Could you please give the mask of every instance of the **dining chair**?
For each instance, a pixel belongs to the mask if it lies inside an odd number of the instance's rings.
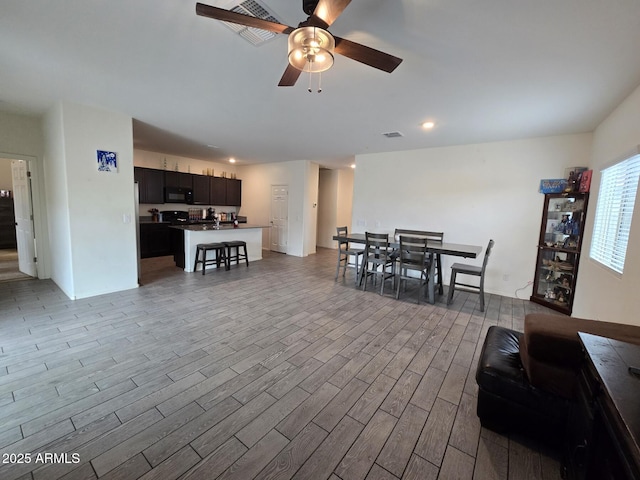
[[[360,280],[363,290],[366,290],[367,279],[372,275],[375,281],[379,275],[381,278],[381,285],[380,294],[383,295],[384,291],[385,280],[389,278],[395,279],[395,260],[390,257],[391,251],[390,251],[388,234],[365,232],[365,238],[366,242],[364,256],[360,273]]]
[[[454,263],[451,268],[452,270],[448,293],[447,305],[451,305],[453,298],[454,290],[466,291],[474,293],[479,293],[480,299],[480,311],[484,313],[484,281],[486,268],[491,251],[494,245],[494,240],[490,240],[486,249],[482,266],[478,266],[458,263]],[[480,277],[479,285],[475,285],[458,282],[457,279],[458,274]]]
[[[354,283],[358,284],[360,271],[360,260],[364,254],[364,250],[351,247],[348,241],[338,240],[338,257],[336,269],[335,280],[339,279],[338,278],[341,266],[343,266],[343,271],[342,275],[344,278],[347,268],[355,268],[356,271]],[[337,237],[348,237],[348,226],[337,227]],[[354,263],[349,262],[350,257],[354,257]]]
[[[444,232],[439,232],[418,230],[400,229],[395,229],[394,237],[397,241],[400,235],[408,235],[418,237],[425,237],[428,241],[441,243],[443,242]],[[442,268],[441,254],[437,253],[435,256],[427,253],[425,264],[425,266],[428,270],[433,257],[435,257],[435,268],[437,279],[436,283],[438,286],[438,292],[440,295],[444,295]],[[394,258],[398,258],[400,254],[396,251],[394,254]]]
[[[400,291],[403,280],[406,288],[406,282],[410,280],[418,280],[419,284],[418,289],[418,304],[420,301],[420,286],[424,285],[426,294],[427,281],[428,276],[426,272],[427,246],[428,239],[425,237],[419,237],[400,235],[398,254],[399,252],[397,271],[396,300],[400,295]],[[419,276],[416,276],[416,272],[419,272]]]
[[[443,283],[442,264],[441,255],[442,254],[438,253],[434,255],[427,255],[426,262],[426,267],[428,270],[431,261],[435,260],[435,269],[437,280],[434,280],[438,286],[438,292],[440,295],[444,295]],[[443,242],[444,233],[442,232],[424,231],[426,232],[422,232],[427,236],[428,241],[435,242],[442,244]]]

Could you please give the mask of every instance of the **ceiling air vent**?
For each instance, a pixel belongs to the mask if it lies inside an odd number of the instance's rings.
[[[388,138],[394,138],[401,137],[405,136],[401,133],[402,132],[396,131],[392,132],[389,132],[383,133],[384,136]]]
[[[273,22],[282,23],[274,14],[268,11],[267,7],[255,0],[245,0],[238,4],[237,2],[232,3],[229,9],[234,12],[255,17]],[[252,44],[258,46],[275,37],[277,34],[269,31],[227,22],[222,22],[228,27],[244,38]]]

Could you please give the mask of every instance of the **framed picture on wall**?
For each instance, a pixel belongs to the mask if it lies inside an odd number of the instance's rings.
[[[98,171],[103,172],[109,172],[113,173],[118,171],[117,168],[117,156],[116,152],[97,150],[97,161]]]

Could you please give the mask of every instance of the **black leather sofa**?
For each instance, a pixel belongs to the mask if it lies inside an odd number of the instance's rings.
[[[518,431],[556,443],[563,441],[568,414],[575,395],[578,374],[583,360],[583,354],[576,334],[580,331],[640,345],[640,327],[557,315],[541,314],[528,314],[525,318],[524,333],[497,326],[490,327],[485,338],[476,373],[478,392],[477,414],[483,426],[502,433]]]

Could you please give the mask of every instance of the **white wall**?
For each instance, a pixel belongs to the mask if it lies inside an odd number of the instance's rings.
[[[65,102],[57,104],[47,115],[45,126],[46,148],[45,162],[51,243],[55,253],[51,277],[70,298],[83,298],[137,287],[136,229],[134,213],[133,170],[133,142],[131,118],[122,114]],[[96,150],[115,151],[118,156],[118,171],[114,173],[99,172],[97,168]]]
[[[338,170],[337,206],[337,211],[336,226],[347,226],[350,232],[352,230],[352,226],[351,222],[352,218],[353,204],[354,170],[350,168]],[[333,248],[337,248],[337,243],[333,241]]]
[[[303,248],[303,252],[302,256],[306,256],[316,253],[316,246],[318,217],[317,212],[319,181],[319,164],[312,162],[305,162],[305,175],[306,179],[305,184],[305,202],[303,206],[303,223],[302,228],[304,233]]]
[[[592,181],[582,258],[578,279],[574,309],[574,315],[583,317],[630,324],[640,325],[640,297],[638,293],[640,289],[640,198],[636,198],[635,210],[632,222],[623,275],[618,275],[589,258],[589,252],[601,175],[600,171],[615,162],[640,145],[640,86],[635,91],[614,110],[597,128],[594,133],[591,166],[594,171]]]
[[[0,190],[13,190],[12,177],[11,163],[11,159],[0,158]]]
[[[392,233],[395,228],[419,229],[445,232],[445,241],[486,246],[491,237],[496,243],[487,269],[486,288],[488,292],[515,297],[517,291],[533,279],[543,203],[543,197],[538,191],[541,178],[563,178],[565,168],[588,164],[591,145],[591,134],[582,134],[408,151],[357,156],[357,168],[355,174],[352,227],[355,232],[375,231]],[[451,263],[461,260],[444,256],[443,260],[444,280],[448,284]],[[531,286],[518,291],[517,297],[530,298]],[[481,264],[481,258],[467,262]]]
[[[50,248],[52,253],[51,268],[51,278],[69,298],[75,298],[75,281],[73,275],[73,261],[70,228],[69,198],[67,180],[67,163],[65,155],[63,111],[62,104],[58,103],[47,112],[44,119],[43,126],[45,151],[44,163],[46,201],[49,223]]]
[[[306,224],[306,228],[311,228],[313,233],[305,232],[305,214],[309,222],[313,214],[308,211],[312,207],[309,203],[309,198],[317,198],[317,185],[318,175],[313,173],[319,167],[307,166],[310,162],[302,160],[298,161],[242,166],[238,166],[238,178],[243,180],[242,195],[242,215],[246,215],[250,224],[269,226],[271,207],[271,185],[289,185],[289,199],[288,204],[289,222],[288,245],[287,254],[302,256],[315,249],[315,226]],[[270,229],[266,227],[263,231],[263,249],[270,249]],[[315,178],[315,186],[307,184],[310,180]],[[304,244],[312,239],[313,247]],[[315,188],[315,194],[309,192]]]

